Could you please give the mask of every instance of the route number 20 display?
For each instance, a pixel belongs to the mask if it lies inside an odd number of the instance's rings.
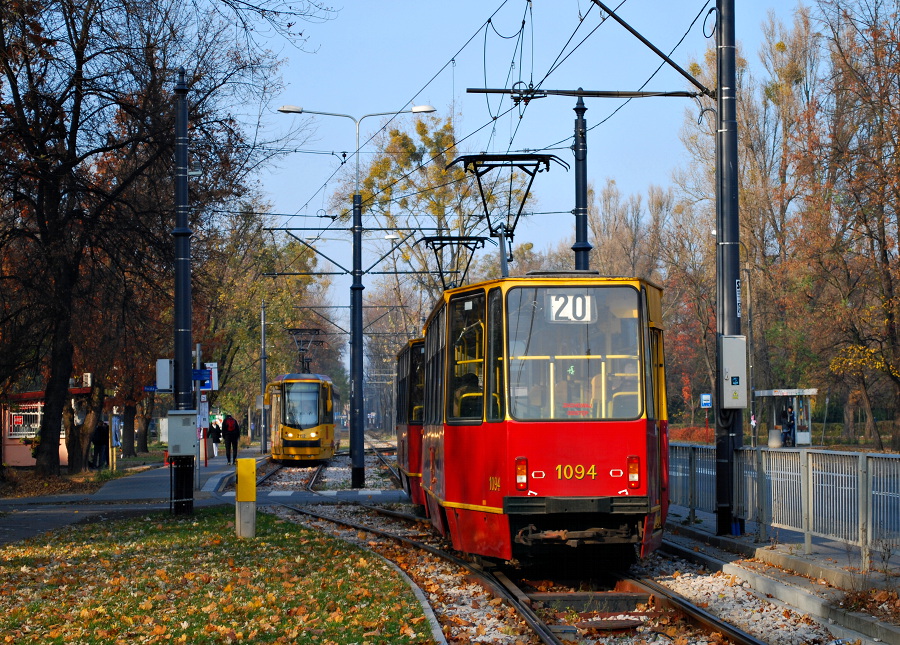
[[[551,322],[566,323],[590,323],[594,321],[594,308],[593,297],[589,294],[567,291],[563,292],[553,291],[547,294],[547,309]]]

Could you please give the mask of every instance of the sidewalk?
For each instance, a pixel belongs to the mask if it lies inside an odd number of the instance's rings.
[[[172,468],[160,466],[109,481],[95,493],[88,495],[60,495],[26,498],[0,498],[0,546],[16,542],[78,522],[100,520],[113,515],[169,510],[172,497]],[[278,491],[260,493],[257,497],[257,505],[278,504],[334,503],[343,501],[379,502],[384,503],[409,501],[404,492],[360,489],[329,491],[321,493]],[[233,480],[236,467],[227,463],[223,452],[218,457],[209,459],[206,466],[202,460],[199,470],[199,488],[194,490],[193,507],[235,503],[233,491],[223,491]],[[238,458],[255,458],[258,466],[267,460],[267,455],[260,455],[258,450],[248,449],[239,454]]]
[[[39,534],[79,522],[104,519],[110,516],[130,513],[143,514],[149,511],[168,511],[171,497],[171,468],[160,466],[141,471],[134,474],[109,481],[95,493],[88,495],[60,495],[25,498],[0,498],[0,545],[17,542]],[[234,471],[234,466],[227,464],[224,456],[220,456],[200,466],[200,490],[194,490],[194,506],[230,503],[215,492]],[[252,456],[261,460],[266,458],[255,452]]]

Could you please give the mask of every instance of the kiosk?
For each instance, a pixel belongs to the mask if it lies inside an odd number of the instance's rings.
[[[788,389],[758,390],[754,391],[754,397],[773,397],[772,413],[771,422],[769,426],[769,447],[788,447],[804,445],[811,445],[811,397],[815,397],[819,393],[815,387],[808,389]]]

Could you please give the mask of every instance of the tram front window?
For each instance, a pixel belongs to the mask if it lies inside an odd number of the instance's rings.
[[[510,289],[507,296],[509,401],[509,410],[512,417],[523,420],[635,419],[642,414],[640,354],[639,293],[634,288],[627,286],[550,287],[519,287]]]
[[[311,428],[319,424],[319,395],[320,387],[318,383],[287,383],[285,386],[284,423],[289,426],[301,429]]]

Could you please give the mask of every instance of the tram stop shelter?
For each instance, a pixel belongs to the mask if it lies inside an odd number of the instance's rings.
[[[754,390],[754,398],[773,397],[771,422],[769,428],[768,447],[775,448],[786,446],[792,446],[811,445],[812,432],[811,423],[812,402],[811,398],[817,396],[818,388],[788,389]],[[794,418],[789,415],[792,409]]]

